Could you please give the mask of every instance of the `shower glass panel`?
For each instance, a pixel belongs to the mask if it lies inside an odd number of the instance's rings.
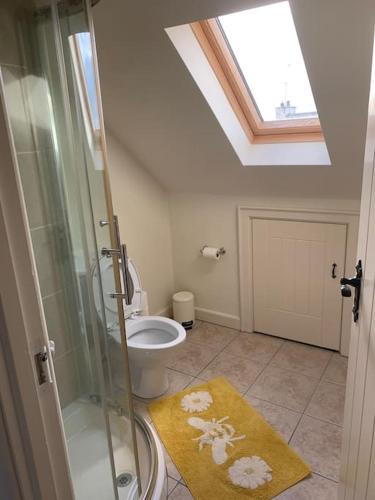
[[[102,248],[114,248],[117,243],[107,173],[105,141],[97,74],[95,48],[89,22],[90,6],[75,0],[58,3],[54,0],[37,9],[31,1],[25,0],[25,8],[13,13],[18,37],[19,64],[1,64],[2,94],[9,122],[24,195],[48,335],[55,343],[54,369],[65,431],[68,457],[76,500],[138,499],[140,492],[140,484],[125,337],[122,301],[103,296],[102,279],[106,280],[106,289],[120,290],[119,259],[102,256]]]

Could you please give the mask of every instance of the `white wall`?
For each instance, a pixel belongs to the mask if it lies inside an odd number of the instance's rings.
[[[109,153],[110,175],[115,213],[119,216],[122,238],[128,244],[129,254],[135,261],[141,275],[143,287],[149,294],[150,314],[168,314],[171,296],[175,290],[191,290],[195,295],[196,314],[198,318],[234,328],[240,328],[240,307],[238,241],[238,207],[256,207],[352,210],[359,210],[359,200],[301,198],[286,196],[281,198],[202,194],[168,193],[126,150],[110,132],[107,139]],[[205,244],[226,248],[226,253],[219,262],[202,259],[199,250]]]
[[[358,208],[359,202],[344,199],[360,199],[374,23],[374,10],[371,1],[297,0],[291,2],[295,21],[333,166],[269,166],[243,167],[193,79],[165,33],[165,28],[264,4],[268,0],[207,0],[203,2],[181,2],[177,5],[174,0],[165,0],[149,15],[149,1],[107,0],[95,5],[94,14],[103,103],[107,123],[126,147],[133,152],[145,167],[170,192],[175,282],[176,289],[190,288],[195,294],[198,307],[227,315],[226,320],[238,320],[239,308],[236,205],[262,205],[313,207]],[[217,264],[200,260],[199,249],[204,243],[226,246],[228,254]],[[340,23],[336,22],[339,11]]]
[[[122,240],[127,243],[129,256],[134,260],[141,277],[143,289],[147,291],[148,295],[150,314],[164,313],[169,306],[174,288],[172,258],[171,231],[168,195],[156,180],[148,173],[142,167],[125,149],[113,135],[107,131],[107,140],[109,163],[109,169],[114,208],[114,212],[118,215]]]
[[[240,310],[239,293],[238,234],[237,219],[237,209],[238,205],[252,207],[316,208],[349,209],[359,209],[359,200],[332,200],[257,198],[192,194],[171,194],[170,199],[172,224],[174,271],[176,289],[186,289],[191,291],[195,294],[198,317],[220,322],[229,326],[238,326]],[[219,247],[224,246],[227,252],[219,262],[212,261],[201,258],[198,250],[205,244]]]
[[[94,16],[104,110],[107,124],[117,135],[120,140],[170,192],[209,193],[217,195],[294,197],[359,198],[360,194],[366,127],[372,50],[374,34],[374,15],[373,0],[291,0],[293,15],[333,167],[321,166],[274,166],[243,167],[201,92],[165,32],[165,28],[248,8],[265,3],[270,0],[222,0],[188,1],[165,0],[151,3],[154,7],[150,16],[150,2],[145,0],[107,0],[94,5]]]

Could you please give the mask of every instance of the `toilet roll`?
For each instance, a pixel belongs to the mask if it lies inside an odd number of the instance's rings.
[[[203,257],[214,260],[219,260],[221,256],[220,252],[218,248],[205,246],[202,250],[202,252],[201,252]]]

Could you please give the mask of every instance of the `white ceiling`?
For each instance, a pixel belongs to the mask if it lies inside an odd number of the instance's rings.
[[[290,1],[310,80],[333,166],[311,166],[243,167],[208,105],[164,31],[164,28],[235,11],[271,2],[259,0],[136,0],[102,0],[94,7],[94,16],[104,111],[106,125],[133,155],[170,191],[240,195],[307,197],[359,198],[365,138],[370,71],[375,13],[374,0],[294,0]]]

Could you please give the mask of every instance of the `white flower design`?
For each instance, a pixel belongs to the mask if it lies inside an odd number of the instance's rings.
[[[233,442],[244,439],[245,435],[235,437],[235,430],[233,426],[229,424],[224,424],[222,423],[230,418],[227,416],[217,420],[214,417],[211,421],[206,421],[198,417],[190,417],[187,422],[192,426],[204,432],[198,437],[193,439],[193,441],[199,441],[199,451],[201,451],[206,444],[212,446],[212,453],[213,461],[217,464],[222,464],[226,462],[228,455],[225,448],[228,446],[234,447]]]
[[[228,470],[229,476],[233,484],[245,488],[254,489],[272,480],[272,470],[265,461],[257,456],[253,456],[251,457],[244,457],[237,460],[234,463]]]
[[[196,392],[193,392],[184,396],[181,401],[181,406],[183,410],[190,413],[197,412],[202,412],[208,409],[213,402],[212,397],[209,392],[205,391],[200,391]]]

